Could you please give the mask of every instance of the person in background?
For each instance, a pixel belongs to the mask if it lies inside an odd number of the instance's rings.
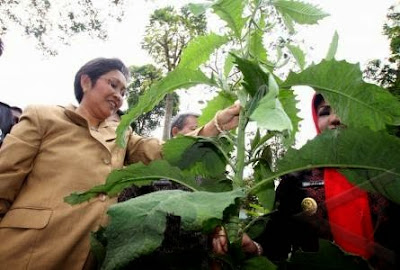
[[[161,158],[161,141],[154,138],[142,138],[129,130],[124,134],[126,145],[123,149],[116,142],[116,125],[107,119],[119,110],[122,104],[130,75],[128,69],[121,60],[113,58],[96,58],[83,65],[75,75],[74,87],[75,95],[80,104],[76,107],[72,105],[66,106],[32,105],[27,107],[21,117],[19,122],[6,137],[0,150],[0,240],[5,244],[0,245],[0,269],[67,269],[71,270],[92,269],[94,265],[94,259],[90,254],[90,233],[107,224],[108,217],[106,213],[109,206],[117,201],[117,198],[109,198],[105,194],[101,194],[87,202],[72,206],[64,202],[64,198],[74,192],[88,190],[94,186],[103,184],[111,171],[132,163],[141,162],[147,164],[153,160]],[[230,129],[237,127],[240,109],[240,105],[236,104],[221,112],[217,118],[194,131],[192,135],[215,136],[219,134],[219,127]]]
[[[2,102],[0,102],[0,148],[6,135],[10,132],[12,127],[17,123],[18,123],[20,115],[22,112],[21,108],[15,107],[11,107],[7,104]]]
[[[198,114],[190,113],[181,113],[183,114],[179,114],[172,120],[170,133],[171,139],[179,134],[183,134],[183,135],[191,132],[197,129],[198,127],[198,119],[199,115]]]
[[[333,168],[323,168],[304,171],[286,175],[282,179],[276,190],[275,212],[271,214],[263,233],[253,241],[245,234],[242,240],[243,250],[253,254],[259,255],[263,254],[272,261],[277,262],[288,259],[289,254],[297,250],[310,251],[319,251],[319,238],[333,241],[346,252],[362,257],[367,260],[374,269],[400,269],[400,206],[390,201],[378,193],[372,193],[361,189],[349,182],[346,177]],[[318,134],[328,129],[335,129],[344,125],[321,94],[315,94],[312,103],[312,114],[316,129]],[[225,254],[227,250],[226,234],[223,228],[217,228],[213,243],[214,252],[218,254]]]

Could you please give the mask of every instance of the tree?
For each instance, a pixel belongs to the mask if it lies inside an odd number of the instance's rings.
[[[364,77],[373,81],[377,83],[381,86],[385,88],[389,91],[394,95],[400,98],[400,11],[396,10],[396,6],[390,6],[387,16],[387,21],[383,27],[383,33],[389,38],[390,42],[390,47],[391,53],[390,57],[386,60],[381,60],[377,59],[370,61],[368,65],[364,71]],[[392,130],[393,134],[400,137],[400,128],[397,127]]]
[[[132,76],[135,79],[129,84],[128,89],[129,95],[127,100],[129,108],[134,107],[137,103],[139,99],[139,96],[143,94],[154,82],[159,81],[162,77],[162,71],[153,65],[149,64],[139,67],[135,66],[131,66],[130,69]],[[149,135],[155,128],[159,126],[161,118],[165,115],[165,98],[163,101],[154,107],[151,111],[147,112],[136,119],[131,125],[133,129],[137,134],[144,135]],[[174,104],[173,111],[173,115],[177,114],[179,103],[179,99],[177,94],[173,92]]]
[[[124,12],[123,10],[124,0],[106,0],[94,2],[90,0],[68,1],[33,0],[15,1],[0,0],[0,37],[4,36],[9,30],[16,27],[22,29],[25,35],[36,39],[37,47],[46,54],[53,55],[57,54],[54,43],[56,41],[60,41],[66,45],[70,44],[70,38],[74,35],[86,33],[93,37],[106,40],[107,36],[106,24],[110,17],[121,22]]]
[[[153,11],[155,12],[150,16],[150,22],[146,29],[145,37],[142,43],[142,48],[148,51],[153,58],[155,62],[160,64],[162,68],[165,72],[170,72],[175,69],[180,59],[182,51],[190,40],[197,36],[205,34],[206,28],[206,22],[205,15],[194,16],[187,7],[181,8],[179,13],[172,7],[167,7]],[[165,114],[163,136],[163,140],[167,140],[169,137],[169,133],[173,109],[173,95],[167,94],[165,102]]]

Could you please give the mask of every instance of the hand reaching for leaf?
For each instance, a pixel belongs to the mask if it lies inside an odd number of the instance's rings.
[[[215,136],[224,131],[232,130],[238,126],[239,118],[241,107],[238,101],[231,106],[222,110],[217,112],[214,118],[204,126],[204,128],[200,131],[199,135],[206,136]]]
[[[216,228],[213,235],[212,242],[212,248],[214,253],[218,255],[224,255],[228,253],[228,239],[224,228],[222,227],[216,227]],[[251,239],[245,232],[242,237],[242,244],[241,244],[243,252],[250,254],[259,255],[257,256],[262,255],[263,251],[261,245]]]

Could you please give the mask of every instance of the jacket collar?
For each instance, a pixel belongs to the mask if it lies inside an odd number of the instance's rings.
[[[64,108],[66,116],[73,122],[78,125],[81,126],[88,127],[89,129],[89,125],[87,121],[87,120],[77,113],[76,112],[77,107],[74,105],[70,104],[66,106],[59,106],[63,108]],[[110,124],[110,122],[109,120],[105,120],[101,122],[99,126],[99,129],[103,128],[107,128]]]

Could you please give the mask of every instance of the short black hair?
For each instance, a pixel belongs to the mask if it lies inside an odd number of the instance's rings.
[[[17,112],[22,113],[22,109],[20,107],[14,106],[10,106],[10,109],[15,111],[19,111]]]
[[[6,135],[10,132],[12,127],[15,123],[10,106],[8,104],[1,102],[0,103],[0,147]]]
[[[180,130],[182,130],[185,124],[186,118],[192,116],[198,118],[199,116],[198,114],[194,113],[183,113],[175,116],[171,123],[170,132],[171,139],[173,137],[172,130],[175,126],[176,127]]]
[[[118,70],[124,75],[127,80],[129,80],[130,74],[129,70],[120,59],[116,58],[97,58],[88,62],[79,69],[75,76],[74,85],[75,96],[78,102],[80,103],[83,97],[83,90],[81,84],[81,76],[85,74],[89,76],[93,85],[95,84],[98,78],[104,74],[114,70]]]

